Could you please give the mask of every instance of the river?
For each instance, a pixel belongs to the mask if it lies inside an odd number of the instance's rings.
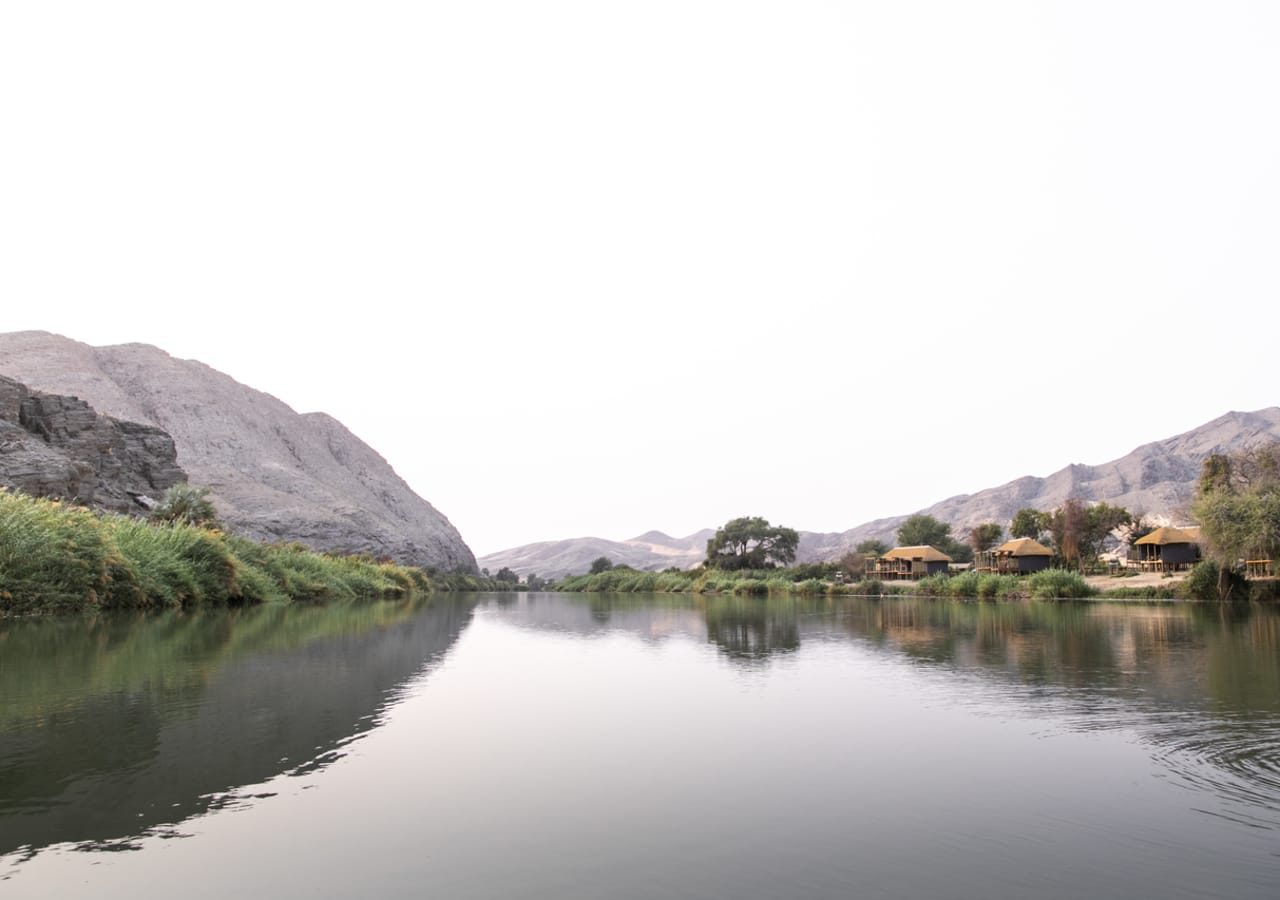
[[[439,897],[443,898],[1280,897],[1280,615],[1275,608],[1152,604],[988,604],[919,599],[763,599],[723,596],[445,595],[417,601],[0,621],[0,897]]]

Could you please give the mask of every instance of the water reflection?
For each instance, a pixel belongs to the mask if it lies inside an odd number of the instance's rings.
[[[346,745],[374,726],[398,686],[433,663],[452,645],[471,617],[470,602],[419,601],[260,608],[151,615],[125,615],[0,622],[0,855],[74,841],[82,849],[131,849],[139,836],[166,832],[166,827],[207,810],[252,799],[236,793],[240,786],[260,783],[282,773],[303,774],[340,758]]]
[[[800,646],[800,609],[794,600],[725,596],[650,594],[616,594],[545,595],[535,594],[505,596],[500,605],[507,620],[531,628],[591,636],[624,631],[656,643],[677,635],[711,643],[726,658],[747,668],[759,667],[778,654],[792,652]]]
[[[757,669],[809,642],[850,641],[911,664],[978,681],[974,690],[957,694],[991,709],[991,690],[998,692],[997,709],[1025,715],[1044,715],[1079,731],[1130,729],[1146,742],[1171,777],[1196,790],[1209,789],[1232,804],[1227,814],[1246,824],[1280,829],[1280,612],[1275,607],[1174,604],[1116,604],[972,603],[920,598],[764,598],[627,594],[521,598],[504,610],[503,616],[524,626],[593,635],[625,630],[653,642],[679,635],[707,642],[736,665]]]

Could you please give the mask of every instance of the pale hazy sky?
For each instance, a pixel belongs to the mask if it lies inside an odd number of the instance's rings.
[[[524,542],[589,534],[621,539],[654,527],[679,535],[749,513],[803,529],[834,530],[1073,462],[1102,462],[1231,410],[1274,406],[1280,263],[1280,3],[1182,2],[502,2],[41,2],[0,5],[0,330],[46,329],[94,344],[142,341],[209,364],[298,408],[332,413],[373,446],[482,553]]]

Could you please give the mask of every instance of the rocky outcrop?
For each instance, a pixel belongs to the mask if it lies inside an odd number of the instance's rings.
[[[87,403],[77,398],[35,391],[10,378],[0,377],[0,485],[37,496],[61,499],[118,512],[138,512],[148,507],[167,488],[187,478],[176,462],[177,452],[172,438],[160,428],[100,415]]]
[[[475,571],[475,558],[451,523],[398,477],[387,461],[327,414],[299,414],[276,398],[246,386],[202,363],[174,358],[158,348],[141,344],[94,347],[45,332],[0,333],[0,372],[43,390],[81,397],[109,415],[163,429],[174,437],[179,461],[195,485],[207,486],[222,519],[233,530],[261,540],[298,540],[318,550],[368,553],[406,563],[450,570]]]

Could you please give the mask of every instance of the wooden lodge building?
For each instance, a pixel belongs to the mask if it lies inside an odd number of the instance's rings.
[[[993,550],[978,554],[978,571],[1017,575],[1034,573],[1050,567],[1054,552],[1032,538],[1018,538],[1006,542]]]
[[[1134,548],[1137,552],[1139,567],[1145,571],[1174,571],[1191,567],[1200,560],[1200,527],[1193,526],[1185,528],[1161,527],[1134,542]]]
[[[866,577],[886,580],[915,580],[931,575],[948,573],[952,559],[948,555],[929,545],[894,548],[877,559],[868,561],[866,568]]]

